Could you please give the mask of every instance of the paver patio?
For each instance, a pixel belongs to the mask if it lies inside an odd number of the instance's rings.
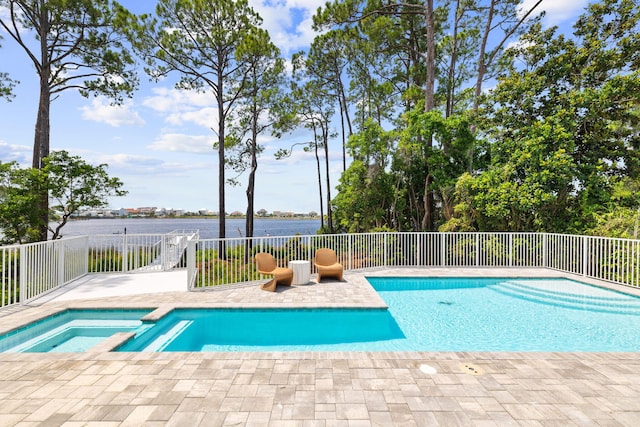
[[[472,353],[461,352],[369,353],[350,352],[338,353],[295,352],[247,353],[118,353],[94,351],[85,353],[45,354],[0,354],[0,426],[161,425],[192,426],[240,425],[259,426],[430,426],[495,426],[516,425],[539,426],[640,426],[640,360],[637,353]],[[284,306],[309,307],[351,307],[378,306],[384,304],[361,273],[349,273],[342,284],[333,281],[281,289],[274,293],[261,291],[254,285],[202,292],[166,291],[161,281],[175,276],[158,276],[158,292],[136,294],[132,285],[130,295],[91,297],[91,292],[79,289],[39,301],[34,306],[0,317],[0,333],[64,308],[161,307],[263,307]],[[574,277],[548,270],[471,269],[406,269],[369,271],[366,275],[547,276]],[[104,276],[90,279],[83,287],[98,279],[95,288],[115,286]],[[637,290],[622,288],[637,295]]]

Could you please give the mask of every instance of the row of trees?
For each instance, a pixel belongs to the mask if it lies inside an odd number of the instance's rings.
[[[286,84],[285,64],[279,50],[271,41],[268,33],[260,27],[261,19],[245,0],[230,1],[158,0],[154,15],[134,15],[113,0],[0,0],[0,6],[6,13],[0,16],[0,25],[13,41],[22,47],[37,73],[40,84],[39,104],[34,136],[33,169],[43,170],[50,150],[50,107],[59,94],[68,90],[79,90],[82,95],[106,95],[117,104],[137,88],[136,58],[143,62],[148,75],[157,80],[176,74],[179,89],[209,92],[215,97],[218,116],[211,118],[212,130],[218,137],[213,147],[218,151],[219,169],[219,212],[225,212],[225,184],[238,182],[236,178],[227,178],[225,172],[228,167],[240,173],[248,171],[246,236],[253,236],[254,194],[258,157],[263,148],[257,142],[260,135],[268,131],[278,135],[296,128],[300,122],[313,122],[313,111],[304,110],[300,115],[290,100],[306,98],[298,89],[292,96]],[[46,226],[48,207],[47,188],[33,187],[39,198],[40,228],[39,240],[46,240],[48,232]],[[0,78],[0,95],[9,99],[14,82],[5,73]],[[226,234],[225,218],[220,218],[219,237],[224,238]],[[328,133],[323,141],[328,144]]]
[[[0,16],[0,25],[12,40],[22,46],[37,71],[41,89],[34,142],[33,169],[42,169],[49,152],[49,109],[53,98],[66,89],[79,89],[82,94],[107,94],[117,103],[136,89],[135,58],[143,60],[147,74],[158,80],[176,74],[179,88],[213,93],[219,116],[211,118],[219,160],[219,212],[225,212],[225,198],[226,168],[248,172],[246,237],[253,236],[254,187],[260,151],[258,137],[267,131],[278,136],[303,125],[312,135],[304,148],[315,153],[320,204],[324,231],[415,230],[473,230],[600,231],[621,214],[627,227],[638,205],[638,119],[639,111],[640,12],[636,0],[602,0],[589,6],[569,37],[542,27],[538,10],[541,0],[525,11],[518,0],[336,0],[317,11],[313,24],[321,33],[307,50],[293,56],[293,76],[287,76],[282,56],[246,0],[158,0],[155,14],[135,16],[112,0],[0,0],[7,14]],[[337,136],[342,142],[342,175],[335,198],[329,178],[329,145]],[[0,74],[0,96],[9,97],[13,82]],[[48,210],[46,193],[40,190],[41,215]],[[221,217],[219,235],[225,237],[225,221]],[[291,149],[283,149],[278,155],[287,156]],[[35,43],[24,41],[35,34]],[[39,237],[47,238],[44,226]]]
[[[334,2],[321,9],[315,17],[316,28],[328,30],[312,47],[330,38],[340,46],[342,73],[333,75],[334,87],[340,87],[340,78],[348,77],[350,91],[342,98],[336,93],[334,105],[353,102],[355,130],[346,144],[353,161],[340,179],[339,193],[333,201],[334,215],[341,229],[355,232],[385,227],[400,230],[585,232],[631,236],[637,234],[637,210],[640,205],[638,157],[640,106],[640,10],[636,0],[602,0],[591,4],[573,26],[573,35],[562,35],[556,28],[544,29],[535,13],[540,1],[523,11],[519,1],[471,0],[389,2],[348,0]],[[617,227],[611,227],[611,218],[622,218]]]

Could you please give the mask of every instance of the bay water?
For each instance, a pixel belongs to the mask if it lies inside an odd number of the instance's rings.
[[[177,230],[182,231],[198,230],[202,239],[218,238],[219,223],[218,218],[98,218],[72,220],[63,227],[61,234],[65,237],[84,235],[107,234],[162,234]],[[289,219],[255,218],[254,223],[254,237],[273,236],[314,235],[321,225],[319,219]],[[245,218],[226,218],[226,238],[232,238],[245,237]]]

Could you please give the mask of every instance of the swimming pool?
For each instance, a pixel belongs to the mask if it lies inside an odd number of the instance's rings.
[[[99,344],[118,332],[128,332],[135,331],[139,332],[153,325],[145,324],[140,319],[152,310],[102,310],[68,309],[0,336],[0,352],[84,352]]]
[[[389,340],[402,339],[404,336],[390,312],[385,309],[351,309],[345,308],[325,309],[176,309],[161,319],[155,327],[138,335],[122,346],[117,351],[283,351],[306,350],[346,349],[359,345],[364,347]]]
[[[83,351],[96,343],[90,340],[105,339],[111,326],[135,333],[135,337],[121,345],[117,351],[434,351],[632,351],[640,351],[640,298],[564,279],[466,278],[392,278],[368,277],[368,281],[388,305],[388,309],[315,308],[311,309],[175,309],[152,323],[140,320],[149,310],[130,312],[120,325],[116,325],[118,311],[91,315],[90,310],[68,311],[67,315],[83,313],[84,319],[71,318],[39,322],[36,327],[24,328],[31,336],[28,341],[16,344],[14,333],[0,340],[0,351]]]
[[[388,310],[310,309],[251,309],[177,310],[167,316],[154,328],[139,335],[132,341],[121,347],[119,351],[640,351],[640,331],[636,324],[640,319],[640,298],[564,279],[444,278],[367,278],[388,305]]]

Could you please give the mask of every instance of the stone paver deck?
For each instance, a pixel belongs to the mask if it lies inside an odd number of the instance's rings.
[[[636,353],[471,353],[464,352],[368,353],[351,352],[339,353],[291,352],[273,353],[115,353],[96,351],[76,354],[0,354],[0,426],[166,425],[189,426],[246,425],[251,426],[512,426],[635,426],[640,425],[640,359]],[[345,274],[345,281],[280,288],[274,293],[263,292],[254,285],[204,292],[169,291],[153,293],[78,299],[69,294],[39,301],[36,306],[0,317],[0,333],[65,308],[147,307],[168,310],[173,307],[250,306],[357,307],[385,305],[360,273]],[[547,270],[506,270],[406,269],[370,272],[366,275],[545,276],[574,277]],[[77,295],[90,296],[85,290]]]

